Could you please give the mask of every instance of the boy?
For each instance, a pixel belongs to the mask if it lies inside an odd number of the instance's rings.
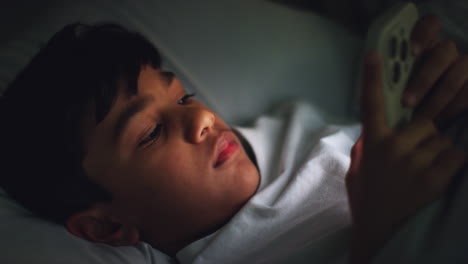
[[[217,115],[187,94],[173,74],[160,70],[160,56],[153,46],[138,34],[131,33],[115,25],[89,26],[77,24],[68,26],[54,36],[11,85],[2,99],[0,113],[5,128],[1,131],[2,159],[6,161],[0,184],[10,195],[37,214],[67,227],[70,232],[85,239],[117,246],[133,244],[140,240],[171,256],[196,240],[211,234],[231,220],[256,192],[260,182],[260,177],[253,154],[240,134],[236,135]],[[431,122],[426,120],[416,122],[400,133],[390,131],[383,122],[382,109],[372,103],[375,98],[379,98],[378,71],[371,72],[378,64],[368,68],[368,81],[363,94],[364,114],[364,132],[366,137],[359,141],[353,152],[353,162],[349,172],[349,192],[355,230],[351,261],[364,264],[401,222],[423,204],[435,198],[445,187],[450,177],[463,165],[464,155],[452,150],[450,144],[440,139]],[[443,179],[416,198],[411,197],[405,205],[393,200],[394,191],[411,190],[411,185],[399,180],[412,179],[417,175],[430,182],[442,175]],[[399,175],[398,186],[385,185],[380,190],[371,176],[380,172],[384,166],[387,176]],[[419,151],[432,154],[431,159],[407,164],[396,164],[402,157]],[[377,156],[376,153],[385,153],[389,146],[387,142],[412,143],[414,148],[392,149],[392,156]],[[395,209],[396,215],[383,216],[381,208],[372,206],[383,201]],[[433,168],[433,162],[440,173],[422,177],[422,172]],[[417,142],[427,142],[424,149],[415,148]],[[439,66],[443,70],[435,75],[451,71]],[[430,82],[423,94],[433,86]]]

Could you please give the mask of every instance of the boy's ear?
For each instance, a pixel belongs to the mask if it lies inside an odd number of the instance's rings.
[[[69,217],[66,223],[66,227],[70,233],[81,238],[94,242],[105,243],[114,246],[127,246],[136,244],[139,240],[139,232],[137,228],[133,226],[126,225],[116,220],[109,214],[106,206],[102,204],[98,204],[88,209],[76,213]]]

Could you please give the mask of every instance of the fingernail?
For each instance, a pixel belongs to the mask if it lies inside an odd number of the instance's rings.
[[[421,46],[417,43],[413,43],[412,46],[412,51],[414,56],[418,56],[420,54],[421,50]]]

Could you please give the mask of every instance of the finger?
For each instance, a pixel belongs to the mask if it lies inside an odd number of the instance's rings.
[[[439,39],[440,34],[441,30],[441,22],[439,18],[435,15],[430,14],[423,17],[418,20],[413,29],[411,35],[411,44],[413,55],[417,57],[426,51],[432,48],[436,44]]]
[[[420,116],[424,116],[430,119],[433,119],[441,113],[449,104],[463,87],[468,79],[468,56],[461,56],[455,63],[450,66],[448,70],[434,88],[429,97],[426,97],[422,102],[415,115]],[[468,105],[468,101],[464,104]]]
[[[363,133],[362,133],[354,145],[351,150],[351,162],[349,171],[353,172],[352,173],[352,174],[356,174],[359,167],[360,162],[361,162],[363,151]]]
[[[421,181],[425,184],[421,185],[424,186],[427,192],[435,196],[440,195],[444,191],[445,191],[450,181],[455,174],[461,169],[466,166],[466,155],[463,151],[454,149],[453,148],[440,153],[438,156],[433,162],[432,165],[422,177],[425,177]]]
[[[403,104],[408,107],[415,107],[421,100],[430,90],[441,76],[448,68],[451,64],[457,60],[458,56],[458,52],[455,43],[452,41],[445,40],[440,42],[436,46],[428,55],[424,62],[421,64],[419,69],[409,81],[403,97]]]
[[[359,160],[360,157],[362,157],[362,153],[363,139],[364,135],[362,132],[361,134],[355,143],[351,150],[351,158],[354,159]]]
[[[462,114],[468,111],[468,82],[466,82],[458,93],[451,102],[447,106],[436,118],[437,123],[441,124],[443,126],[447,125],[448,123]]]
[[[401,128],[395,135],[395,139],[394,146],[402,152],[408,152],[414,149],[436,135],[437,135],[438,131],[432,120],[425,118],[415,118],[409,124]]]
[[[363,131],[365,134],[365,144],[375,142],[386,136],[389,130],[387,124],[385,106],[382,83],[382,60],[379,54],[374,51],[369,51],[366,55],[364,66],[363,86],[361,93],[361,111],[363,123]]]
[[[359,183],[363,180],[358,178],[362,175],[359,171],[361,167],[361,163],[363,155],[363,144],[365,135],[363,131],[361,134],[357,140],[352,148],[351,153],[351,162],[350,167],[346,176],[345,180],[348,192],[350,192],[350,199],[355,196],[355,192],[360,192],[360,187]]]

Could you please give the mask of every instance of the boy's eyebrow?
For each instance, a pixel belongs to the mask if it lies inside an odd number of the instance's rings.
[[[142,111],[147,105],[153,101],[153,97],[147,96],[146,97],[142,97],[130,103],[131,104],[125,108],[120,114],[115,124],[112,138],[114,145],[118,140],[121,136],[123,132],[128,125],[131,118],[137,114],[137,113]]]

